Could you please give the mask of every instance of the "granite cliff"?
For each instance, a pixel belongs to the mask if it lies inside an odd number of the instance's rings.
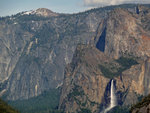
[[[101,8],[94,9],[84,12],[76,14],[62,14],[56,13],[44,8],[41,8],[34,11],[28,11],[19,13],[15,15],[0,18],[0,53],[1,51],[0,60],[0,95],[5,97],[10,100],[27,99],[37,96],[48,90],[53,89],[60,87],[63,83],[64,73],[64,69],[66,65],[72,61],[72,57],[78,43],[79,44],[86,44],[90,43],[91,38],[93,39],[97,31],[98,26],[108,17],[108,13],[114,9],[118,7],[123,7],[130,10],[130,12],[135,12],[135,6],[137,5],[127,4],[129,5],[112,6]],[[147,39],[146,37],[143,38]]]
[[[122,106],[130,106],[138,102],[140,97],[148,95],[150,92],[149,88],[150,84],[149,78],[150,74],[150,34],[149,23],[150,9],[142,6],[137,7],[138,11],[134,13],[122,8],[118,8],[108,13],[108,17],[104,18],[104,19],[100,24],[97,31],[97,35],[91,40],[89,45],[79,45],[77,48],[72,61],[66,68],[64,82],[61,95],[59,109],[63,109],[66,112],[79,112],[94,113],[103,112],[109,106],[110,102],[110,87],[111,81],[113,78],[115,89],[115,94],[117,98],[117,105]]]
[[[103,9],[89,11],[82,13],[70,15],[66,14],[57,14],[45,9],[37,9],[39,10],[19,13],[10,17],[2,17],[0,20],[0,53],[1,51],[0,60],[0,88],[0,96],[5,95],[9,100],[26,99],[39,95],[43,92],[50,89],[54,89],[62,85],[63,79],[63,75],[66,64],[70,63],[72,59],[73,54],[77,44],[80,43],[86,44],[89,42],[90,38],[94,36],[96,30],[99,22],[103,18],[105,13],[101,13]]]
[[[127,5],[112,6],[94,9],[85,12],[74,14],[61,14],[53,12],[47,9],[41,8],[34,11],[24,12],[8,17],[1,17],[0,20],[0,78],[0,96],[8,100],[20,100],[33,98],[43,94],[46,91],[51,91],[51,89],[56,89],[62,86],[62,90],[59,105],[59,109],[68,112],[91,112],[96,113],[104,110],[110,103],[110,95],[111,81],[113,78],[115,90],[115,94],[117,98],[117,105],[124,106],[129,106],[137,102],[140,97],[148,95],[150,92],[149,88],[150,74],[150,16],[150,10],[149,5],[141,6],[127,4]]]

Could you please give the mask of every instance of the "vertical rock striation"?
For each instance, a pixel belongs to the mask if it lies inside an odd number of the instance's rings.
[[[115,89],[117,101],[117,104],[121,106],[129,106],[138,102],[139,97],[147,95],[150,93],[149,83],[150,69],[149,65],[150,51],[150,30],[148,26],[150,26],[148,22],[150,16],[150,12],[149,8],[139,7],[139,14],[136,12],[129,12],[128,10],[119,8],[114,10],[108,14],[108,17],[102,21],[99,25],[97,32],[96,37],[91,39],[91,41],[89,45],[78,47],[75,53],[72,61],[67,67],[65,73],[64,83],[61,96],[60,102],[59,109],[63,109],[67,112],[78,112],[89,111],[87,112],[97,113],[107,108],[107,106],[111,105],[115,101],[111,101],[112,93],[110,90],[113,85],[109,82],[112,78],[115,83]],[[94,91],[97,94],[98,90],[100,95],[95,95]],[[97,86],[101,86],[97,90],[95,89]],[[99,85],[97,82],[100,80]],[[96,79],[97,76],[100,79]]]

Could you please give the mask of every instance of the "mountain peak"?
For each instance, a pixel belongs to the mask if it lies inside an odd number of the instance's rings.
[[[36,10],[36,14],[39,15],[47,17],[52,16],[58,16],[58,14],[48,9],[44,8],[40,8]]]
[[[26,15],[32,14],[35,14],[41,16],[47,17],[58,16],[58,14],[48,9],[44,8],[39,8],[36,10],[32,10],[24,12],[22,13]]]

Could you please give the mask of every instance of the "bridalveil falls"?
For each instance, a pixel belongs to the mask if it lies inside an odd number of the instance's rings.
[[[104,110],[104,113],[106,113],[118,104],[117,103],[115,92],[114,89],[115,91],[114,86],[114,82],[112,78],[111,82],[111,86],[110,95],[110,103],[109,107]]]

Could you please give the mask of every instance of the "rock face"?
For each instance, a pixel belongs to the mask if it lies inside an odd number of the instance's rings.
[[[37,14],[31,12],[19,13],[15,15],[8,17],[1,17],[0,20],[0,65],[0,96],[5,96],[8,100],[27,99],[36,96],[42,93],[43,91],[58,87],[63,82],[64,74],[64,69],[67,64],[71,62],[74,51],[76,49],[76,45],[80,43],[84,44],[88,44],[91,38],[94,37],[99,23],[103,18],[107,16],[107,14],[111,9],[100,8],[77,14],[67,15],[69,14],[57,14],[46,9],[37,9]]]
[[[33,35],[28,32],[26,32],[22,30],[20,25],[15,25],[13,24],[9,25],[2,22],[1,24],[0,31],[0,54],[1,52],[0,59],[0,87],[1,91],[0,94],[1,96],[6,92],[7,82],[9,79],[11,75],[11,74],[15,68],[20,57],[21,57],[22,53],[24,50],[27,43]]]
[[[58,14],[51,11],[51,10],[44,8],[40,8],[35,11],[37,13],[34,13],[41,16],[50,17],[58,16]]]
[[[147,57],[149,57],[149,8],[139,7],[139,14],[135,13],[134,9],[136,5],[122,5],[120,6],[113,6],[95,9],[91,10],[81,13],[69,15],[67,14],[57,14],[47,9],[40,9],[36,10],[36,14],[31,12],[21,13],[8,17],[1,17],[0,20],[0,67],[0,96],[3,96],[10,100],[26,99],[37,96],[44,92],[46,90],[56,88],[62,84],[64,77],[64,72],[65,66],[69,64],[72,60],[73,55],[77,45],[80,44],[85,44],[92,48],[90,52],[95,51],[95,59],[92,59],[92,56],[88,56],[92,62],[89,61],[89,64],[96,67],[91,70],[84,65],[79,72],[81,72],[88,75],[87,77],[90,78],[87,82],[87,87],[81,89],[80,85],[84,83],[80,81],[80,84],[76,84],[83,94],[82,89],[84,90],[84,94],[89,96],[84,96],[84,99],[88,101],[86,107],[93,105],[93,110],[98,110],[97,108],[101,102],[110,99],[104,99],[102,95],[109,94],[109,90],[106,94],[105,89],[110,88],[108,84],[110,80],[110,78],[105,77],[103,73],[97,68],[104,68],[110,64],[108,63],[113,63],[112,67],[115,65],[117,69],[111,69],[112,73],[117,73],[118,68],[122,67],[126,68],[113,60],[127,53],[125,56],[133,55],[135,57],[141,57],[142,59],[137,68],[139,70],[141,65],[148,66],[150,65],[147,62]],[[149,71],[147,68],[143,68],[144,78],[145,84],[140,86],[145,88],[149,87],[148,76]],[[125,7],[124,10],[112,10],[118,7]],[[122,82],[117,82],[117,78],[115,78],[116,84],[120,84],[124,87]],[[96,83],[94,87],[89,85],[88,86],[89,82]],[[67,93],[69,93],[74,86],[70,87],[67,85],[69,89]],[[64,98],[63,95],[60,102],[64,104]],[[89,72],[84,71],[84,68],[89,69]],[[107,102],[102,106],[108,105],[109,101],[105,101]],[[96,77],[94,73],[98,73],[99,76]],[[102,52],[99,52],[95,47],[97,47]],[[96,63],[102,64],[98,66],[93,63]],[[146,95],[149,91],[148,89],[144,94]],[[79,108],[79,106],[72,108],[75,109]],[[122,96],[124,94],[120,93],[118,95]],[[137,92],[142,92],[141,90],[136,89],[139,91]],[[99,59],[103,63],[101,63],[98,61]],[[108,56],[105,61],[105,56]],[[130,83],[125,86],[130,86]],[[108,64],[104,65],[106,61]],[[95,76],[88,76],[90,74]],[[103,56],[101,60],[100,56]],[[76,75],[75,71],[74,73],[75,77]],[[140,76],[143,76],[142,72]],[[93,97],[90,95],[95,95]],[[95,88],[92,90],[91,88]],[[68,94],[64,94],[65,96]],[[79,100],[81,99],[79,96]],[[67,105],[66,110],[67,112]],[[126,9],[130,11],[125,10]]]
[[[102,111],[107,107],[109,106],[110,102],[110,95],[111,79],[113,78],[115,82],[115,92],[117,99],[117,105],[122,105],[124,106],[134,104],[138,101],[138,99],[141,95],[145,95],[149,94],[149,86],[145,84],[144,79],[149,78],[149,74],[146,74],[149,69],[147,65],[149,63],[146,61],[137,60],[139,63],[133,65],[127,69],[123,69],[123,71],[122,72],[111,72],[111,78],[107,74],[106,76],[104,70],[109,71],[114,66],[118,67],[117,68],[113,70],[118,70],[118,71],[122,69],[121,65],[124,65],[119,62],[119,61],[109,57],[103,53],[101,52],[96,48],[92,46],[87,46],[83,45],[78,47],[74,55],[72,63],[68,65],[65,71],[65,77],[61,96],[59,109],[62,109],[66,111],[64,112],[76,112],[91,111],[92,113]],[[109,65],[113,65],[112,67],[108,67]],[[106,67],[105,68],[100,67],[102,66]],[[147,79],[147,83],[149,83],[148,79]],[[117,75],[113,75],[113,73],[116,74]],[[119,76],[117,76],[118,73]]]
[[[150,105],[146,105],[148,106],[144,106],[138,109],[136,109],[131,113],[138,113],[136,112],[143,113],[149,113],[150,109]]]
[[[101,36],[103,36],[105,40],[105,42],[100,42],[100,40],[97,42],[98,38],[99,40],[99,34],[97,35],[96,40],[97,44],[105,46],[105,50],[104,53],[116,59],[123,55],[124,54],[133,54],[134,56],[141,57],[146,57],[146,58],[150,56],[149,45],[150,47],[149,40],[150,35],[148,31],[148,29],[143,26],[146,25],[147,25],[148,28],[149,24],[147,21],[150,19],[146,19],[146,21],[142,20],[145,18],[148,18],[149,16],[149,9],[145,10],[146,9],[141,9],[141,13],[138,15],[130,13],[127,10],[123,9],[116,9],[109,13],[107,20],[107,22],[103,22],[101,26],[100,25],[99,30],[100,32],[102,28],[104,28],[102,32],[103,32]],[[142,12],[142,10],[148,13],[144,14]],[[96,47],[98,48],[102,51],[102,47]],[[106,34],[105,35],[105,36],[102,35]],[[104,27],[101,27],[102,26]]]
[[[82,45],[78,47],[74,55],[72,62],[66,67],[65,74],[64,82],[61,96],[59,108],[65,110],[65,112],[88,112],[97,113],[101,111],[104,112],[105,108],[109,106],[110,102],[110,82],[113,78],[115,89],[115,94],[117,98],[117,105],[125,106],[135,104],[140,96],[144,96],[149,94],[150,92],[149,88],[150,84],[149,78],[150,74],[150,62],[150,34],[149,23],[150,9],[145,7],[139,6],[139,13],[132,13],[125,9],[116,9],[110,12],[106,18],[101,21],[98,28],[96,37],[92,38],[89,45]]]
[[[149,95],[145,97],[139,102],[133,106],[132,107],[130,111],[132,112],[130,113],[138,113],[136,112],[141,113],[148,113],[150,110],[150,95]]]
[[[109,81],[109,79],[104,77],[99,69],[99,64],[104,61],[108,61],[108,59],[103,53],[99,51],[95,48],[91,47],[79,46],[77,49],[75,54],[74,55],[73,61],[66,69],[65,79],[64,81],[61,99],[60,100],[60,108],[64,110],[66,111],[64,112],[75,112],[76,110],[79,112],[83,110],[92,110],[92,112],[98,111],[97,110],[97,109],[102,101],[106,86]]]

